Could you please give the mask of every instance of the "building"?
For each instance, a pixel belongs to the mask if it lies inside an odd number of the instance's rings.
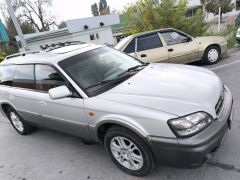
[[[0,18],[0,43],[8,42],[9,40],[9,38],[5,27]]]
[[[111,26],[120,23],[119,14],[111,14],[109,15],[99,16],[79,19],[75,19],[66,21],[67,27],[62,29],[44,32],[35,33],[29,34],[24,35],[28,45],[29,50],[34,51],[41,50],[41,45],[51,44],[55,43],[73,41],[77,41],[88,42],[96,44],[107,44],[112,46],[116,43],[113,37],[112,28]],[[20,38],[16,35],[16,40],[20,43]]]

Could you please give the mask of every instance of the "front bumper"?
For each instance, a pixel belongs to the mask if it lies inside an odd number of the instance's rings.
[[[224,138],[227,132],[230,128],[233,117],[233,100],[231,92],[227,88],[225,92],[224,108],[220,117],[216,120],[208,127],[200,133],[189,138],[185,138],[171,139],[155,137],[149,137],[149,141],[151,145],[151,147],[156,159],[161,163],[167,164],[172,166],[183,167],[192,167],[201,165],[206,159],[207,154],[208,154],[215,150],[220,144]]]

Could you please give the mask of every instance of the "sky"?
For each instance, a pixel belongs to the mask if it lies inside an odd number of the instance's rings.
[[[53,11],[52,13],[57,17],[58,21],[64,20],[75,19],[79,18],[90,17],[92,16],[91,9],[91,5],[96,2],[98,5],[98,2],[101,0],[52,0],[52,6]],[[108,4],[110,7],[111,11],[114,9],[118,11],[121,11],[127,4],[136,2],[138,0],[107,0]],[[5,2],[5,0],[0,0],[0,4],[6,3]],[[0,14],[0,19],[1,17],[1,13]]]

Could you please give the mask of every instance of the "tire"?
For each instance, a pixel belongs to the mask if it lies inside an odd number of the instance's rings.
[[[155,161],[153,155],[151,151],[147,145],[141,138],[131,131],[125,128],[116,126],[117,127],[111,127],[106,133],[104,139],[104,144],[107,151],[111,157],[112,160],[116,165],[119,168],[123,171],[129,174],[136,176],[144,176],[148,174],[153,171],[155,165]],[[125,145],[125,148],[121,148],[124,147]],[[128,149],[129,147],[129,150],[125,150]]]
[[[36,129],[30,125],[25,121],[23,119],[17,112],[14,108],[10,107],[7,112],[7,116],[10,121],[10,122],[15,130],[20,134],[23,135],[27,135],[31,133]]]
[[[220,54],[221,54],[219,47],[215,46],[211,46],[207,48],[204,54],[204,63],[208,65],[215,64],[217,63],[220,58]]]

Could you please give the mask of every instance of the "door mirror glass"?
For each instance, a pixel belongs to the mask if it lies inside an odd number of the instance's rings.
[[[68,97],[72,95],[71,91],[65,86],[58,86],[60,87],[53,88],[48,91],[49,95],[50,98],[53,99],[60,99]]]

